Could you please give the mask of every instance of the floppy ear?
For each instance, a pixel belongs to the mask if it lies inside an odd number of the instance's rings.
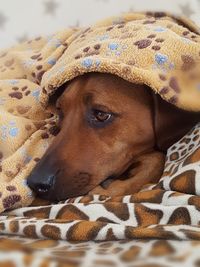
[[[200,121],[200,112],[193,112],[187,111],[180,109],[164,100],[159,95],[152,92],[154,107],[153,115],[154,127],[156,143],[156,148],[164,153],[172,145],[185,135],[196,123]]]

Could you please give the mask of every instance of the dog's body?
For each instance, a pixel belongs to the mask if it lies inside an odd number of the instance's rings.
[[[161,99],[160,95],[156,95],[146,86],[133,84],[111,74],[90,73],[78,77],[65,86],[64,91],[57,101],[57,107],[60,113],[60,131],[47,151],[28,178],[28,184],[39,196],[52,200],[59,200],[89,193],[93,194],[114,195],[131,194],[141,189],[143,185],[158,181],[163,172],[166,149],[188,132],[198,120],[199,114],[181,110]]]

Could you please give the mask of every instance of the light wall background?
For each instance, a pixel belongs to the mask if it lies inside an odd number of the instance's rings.
[[[117,15],[123,12],[134,11],[169,11],[178,14],[186,15],[200,25],[200,0],[0,0],[0,49],[11,45],[19,41],[23,41],[43,34],[47,35],[52,33],[55,31],[71,26],[85,26],[102,18],[113,15]]]

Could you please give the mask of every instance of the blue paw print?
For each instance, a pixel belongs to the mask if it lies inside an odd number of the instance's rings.
[[[104,34],[104,35],[97,36],[97,40],[102,41],[108,39],[109,39],[109,35],[108,34]]]
[[[108,45],[109,49],[112,50],[117,50],[119,46],[117,43],[112,43]]]
[[[159,26],[155,28],[154,31],[159,32],[165,32],[167,29],[163,27]]]
[[[5,125],[1,126],[1,139],[5,140],[6,139],[8,135],[12,137],[16,137],[19,133],[19,129],[16,126],[15,122],[13,121],[11,121],[8,126]]]
[[[101,61],[97,59],[95,62],[96,67],[98,67],[101,63]]]
[[[3,126],[5,125],[1,126],[1,139],[4,140],[6,139],[7,135],[7,126]]]
[[[155,55],[155,61],[160,65],[161,65],[165,64],[168,60],[168,56],[163,54],[158,53],[158,54]]]
[[[9,80],[8,83],[14,85],[19,83],[19,81],[15,79],[11,80]]]
[[[81,64],[83,64],[81,65],[87,68],[89,68],[93,66],[99,67],[101,63],[102,62],[98,59],[95,59],[93,60],[89,58],[87,58],[83,60]]]
[[[174,62],[170,62],[170,61],[167,55],[159,53],[158,52],[155,56],[155,64],[152,65],[152,68],[155,69],[159,69],[163,71],[163,73],[167,73],[169,71],[174,69],[175,67],[175,66]]]
[[[51,39],[50,39],[48,43],[48,45],[53,46],[57,48],[61,45],[61,43],[59,39],[53,39],[55,38]]]
[[[31,92],[33,93],[31,93],[33,97],[34,97],[36,101],[40,101],[39,100],[40,89],[35,89],[35,90]]]
[[[93,60],[89,58],[87,58],[82,61],[82,65],[87,68],[90,68],[92,66],[93,62]]]
[[[26,164],[28,164],[32,159],[32,157],[31,156],[27,154],[25,157],[24,162]]]
[[[50,59],[46,62],[48,62],[48,64],[53,65],[55,65],[56,61],[56,59],[52,59],[54,58]]]
[[[113,54],[119,56],[120,56],[123,51],[127,49],[128,46],[126,45],[121,45],[117,43],[110,43],[109,45],[108,43],[109,52],[108,50],[107,55],[109,55]]]
[[[33,157],[28,154],[26,149],[25,148],[21,148],[19,151],[21,155],[23,158],[24,164],[30,163],[29,162],[33,159],[31,158]],[[25,187],[25,184],[24,185]]]
[[[34,65],[35,64],[35,60],[31,59],[29,60],[23,61],[23,65],[28,68],[30,66]]]
[[[16,123],[14,121],[10,121],[9,124],[9,130],[8,131],[10,136],[15,137],[18,135],[19,131],[20,130],[16,127]]]
[[[9,130],[9,135],[13,137],[16,137],[18,135],[19,129],[15,127],[11,128]]]

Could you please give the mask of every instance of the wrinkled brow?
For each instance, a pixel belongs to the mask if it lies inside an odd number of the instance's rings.
[[[90,104],[92,101],[94,97],[93,93],[89,92],[91,93],[87,93],[87,94],[83,96],[83,103],[86,105]]]

